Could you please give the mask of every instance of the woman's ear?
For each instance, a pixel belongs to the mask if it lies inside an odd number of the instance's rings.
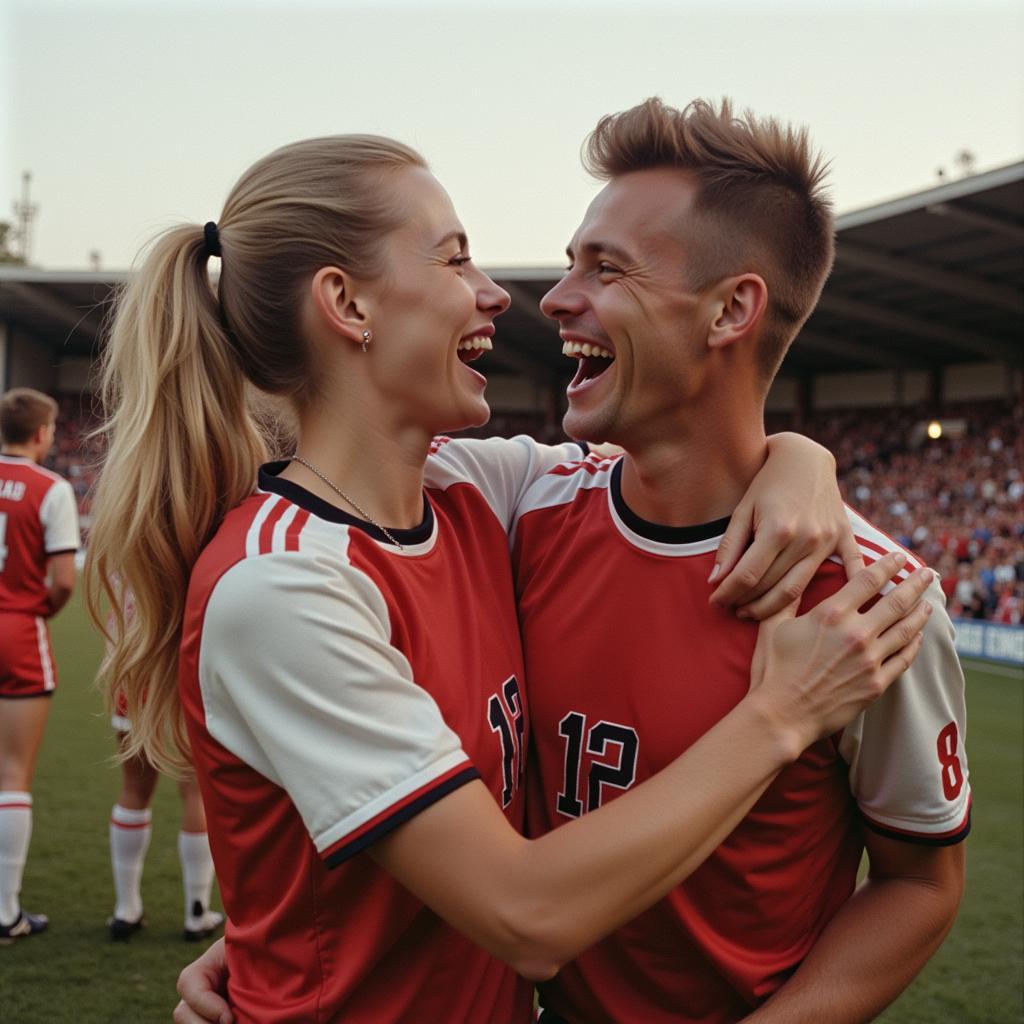
[[[310,284],[310,295],[313,315],[323,328],[350,341],[362,345],[364,341],[364,333],[368,328],[367,304],[362,297],[359,283],[347,272],[335,266],[328,266],[318,269]]]

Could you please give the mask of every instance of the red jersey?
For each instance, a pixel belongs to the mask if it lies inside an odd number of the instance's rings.
[[[364,852],[374,841],[471,779],[482,778],[518,830],[523,814],[520,785],[527,732],[527,711],[507,538],[514,508],[530,482],[570,452],[519,442],[439,441],[426,464],[425,518],[417,529],[394,532],[401,550],[373,528],[275,475],[284,464],[262,471],[259,491],[231,512],[194,567],[188,598],[181,651],[180,683],[194,760],[210,824],[211,847],[230,924],[226,932],[230,1001],[239,1024],[346,1020],[350,1022],[460,1021],[469,1024],[527,1023],[532,1017],[532,986],[431,912]]]
[[[0,613],[14,613],[42,617],[50,615],[47,578],[47,560],[53,555],[78,551],[79,539],[76,503],[71,485],[67,481],[28,458],[3,454],[0,458]]]
[[[838,736],[816,743],[778,777],[732,834],[689,879],[654,907],[578,957],[542,989],[542,1003],[573,1024],[679,1024],[724,1024],[740,1020],[788,978],[855,887],[864,824],[892,837],[944,844],[961,840],[969,829],[969,789],[962,747],[964,728],[963,682],[937,579],[927,595],[938,606],[925,630],[925,645],[909,674]],[[530,488],[520,505],[513,552],[530,700],[532,741],[527,797],[529,834],[539,835],[620,795],[667,765],[732,709],[746,695],[758,626],[708,604],[708,577],[727,520],[690,528],[666,528],[643,521],[627,508],[620,493],[621,461],[592,457],[556,468]],[[846,580],[841,563],[827,562],[806,591],[802,611],[836,591]],[[868,562],[896,546],[853,512],[853,527]]]

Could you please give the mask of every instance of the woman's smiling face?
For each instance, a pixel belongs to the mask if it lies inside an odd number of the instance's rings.
[[[433,434],[485,423],[490,411],[484,398],[486,379],[467,364],[491,346],[494,319],[509,307],[509,295],[474,265],[470,257],[467,236],[448,195],[430,172],[422,168],[408,168],[397,173],[393,187],[401,210],[401,224],[385,241],[385,270],[372,289],[376,292],[371,327],[379,382],[388,399],[398,399],[396,407],[409,426],[421,426]]]

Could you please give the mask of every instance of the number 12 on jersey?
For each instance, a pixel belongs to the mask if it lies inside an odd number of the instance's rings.
[[[577,817],[600,806],[607,786],[622,790],[628,789],[635,780],[640,737],[633,728],[603,720],[588,728],[586,716],[577,712],[570,712],[559,722],[559,733],[565,741],[563,790],[558,795],[556,805],[558,812],[569,817]],[[585,781],[580,775],[584,752],[594,756],[588,763]]]
[[[498,735],[501,744],[503,777],[502,798],[502,807],[507,808],[511,802],[514,794],[521,784],[524,767],[523,759],[524,721],[522,700],[517,679],[513,675],[503,685],[500,693],[490,697],[488,704],[488,721],[492,731]]]

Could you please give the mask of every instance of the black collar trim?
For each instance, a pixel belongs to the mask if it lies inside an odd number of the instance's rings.
[[[279,474],[290,464],[290,460],[281,460],[262,465],[259,471],[258,486],[260,490],[276,494],[288,500],[323,520],[358,528],[380,543],[391,545],[390,541],[378,527],[331,504],[292,481],[280,478]],[[431,538],[434,528],[434,511],[425,493],[423,519],[419,525],[409,529],[387,528],[402,547],[411,547],[428,542]]]
[[[621,458],[612,468],[609,487],[613,504],[617,514],[627,528],[639,536],[655,542],[669,544],[688,544],[719,537],[725,533],[730,521],[730,517],[691,526],[668,526],[651,522],[640,517],[627,506],[621,492],[621,481],[623,462]]]

